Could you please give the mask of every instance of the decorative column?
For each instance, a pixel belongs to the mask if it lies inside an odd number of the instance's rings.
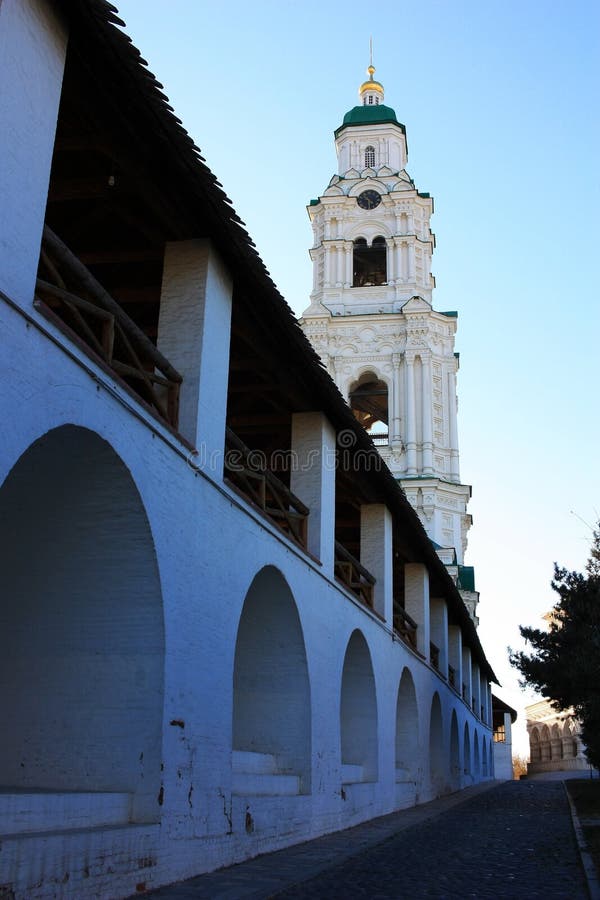
[[[404,566],[404,577],[405,609],[417,625],[417,650],[428,662],[430,658],[430,620],[429,575],[427,568],[421,563],[411,563]]]
[[[331,253],[329,245],[324,240],[323,244],[324,258],[324,287],[331,287]]]
[[[458,435],[457,424],[457,408],[456,377],[455,372],[448,373],[448,404],[449,426],[450,458],[450,480],[455,481],[460,481],[459,468]]]
[[[334,254],[334,265],[335,277],[334,282],[336,287],[341,287],[343,278],[342,265],[343,260],[342,257],[342,249],[339,243],[337,242],[331,247]]]
[[[395,265],[396,284],[402,283],[404,279],[403,274],[402,247],[402,242],[395,239],[394,243]]]
[[[323,414],[318,412],[292,414],[292,469],[290,477],[290,489],[310,510],[307,525],[307,550],[322,563],[323,573],[333,578],[334,566],[335,505],[336,436],[334,428]]]
[[[387,274],[387,280],[388,284],[394,284],[395,280],[394,239],[392,238],[386,241]]]
[[[422,372],[422,432],[423,474],[433,474],[433,428],[432,389],[431,354],[427,352],[421,354]]]
[[[318,282],[318,278],[319,268],[318,260],[319,256],[322,251],[312,248],[309,252],[310,257],[313,264],[313,290],[311,295],[311,299],[314,294],[318,291],[320,286]]]
[[[401,354],[395,351],[392,355],[393,374],[392,387],[393,415],[390,419],[390,435],[389,439],[393,449],[399,449],[401,444],[401,392],[402,388],[401,379]]]
[[[417,474],[416,431],[415,400],[415,389],[414,368],[415,356],[414,352],[405,353],[405,369],[406,401],[405,405],[406,415],[406,440],[407,462],[407,475],[413,475]]]
[[[401,279],[404,284],[408,281],[409,265],[409,261],[408,256],[409,252],[408,241],[403,241],[400,248],[401,256]]]
[[[389,626],[393,628],[393,593],[392,576],[393,566],[392,533],[392,517],[390,512],[384,504],[362,504],[361,509],[360,540],[360,563],[377,579],[374,588],[374,609],[383,618]]]
[[[352,287],[353,281],[353,242],[344,242],[344,249],[345,271],[344,283],[344,287],[348,288]]]
[[[233,282],[230,273],[209,240],[188,240],[167,243],[165,249],[158,329],[157,347],[183,376],[180,398],[179,431],[199,450],[198,465],[218,478],[222,477],[224,452],[229,366],[229,353]]]

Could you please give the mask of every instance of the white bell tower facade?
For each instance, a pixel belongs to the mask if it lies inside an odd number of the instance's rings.
[[[384,104],[384,87],[374,79],[373,65],[367,70],[369,77],[359,88],[360,103],[348,112],[335,134],[338,168],[322,195],[307,206],[314,237],[310,253],[313,264],[313,286],[310,305],[301,318],[302,327],[357,416],[370,433],[383,458],[400,482],[440,555],[472,597],[464,597],[474,616],[476,600],[472,570],[462,566],[472,517],[466,512],[471,488],[460,481],[457,417],[456,377],[459,361],[454,348],[457,312],[437,312],[431,303],[435,282],[430,270],[435,241],[430,225],[434,202],[428,193],[419,192],[406,170],[407,154],[406,127],[398,122],[394,110]]]

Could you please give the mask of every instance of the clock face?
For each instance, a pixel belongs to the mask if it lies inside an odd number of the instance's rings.
[[[366,190],[357,196],[357,202],[360,207],[364,209],[369,210],[376,208],[381,203],[381,196],[376,190]]]

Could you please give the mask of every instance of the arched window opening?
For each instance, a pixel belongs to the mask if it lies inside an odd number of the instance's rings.
[[[388,389],[386,384],[372,373],[365,373],[351,388],[349,396],[349,402],[355,417],[371,436],[376,445],[384,445],[388,443],[388,423],[389,419],[388,406]]]
[[[365,168],[373,168],[375,165],[375,149],[371,144],[365,148]]]
[[[268,566],[256,575],[247,593],[239,623],[235,652],[233,687],[233,792],[245,796],[252,794],[272,795],[310,793],[311,725],[311,694],[303,633],[294,598],[286,581],[276,568]]]
[[[361,287],[382,285],[387,283],[387,248],[385,238],[380,235],[373,240],[370,248],[364,238],[358,238],[354,241],[353,258],[353,287]]]
[[[369,95],[368,99],[369,105],[372,105],[373,103],[373,96],[371,95]]]

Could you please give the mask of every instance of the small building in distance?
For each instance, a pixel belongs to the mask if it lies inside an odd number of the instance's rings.
[[[496,779],[509,780],[513,778],[512,746],[512,726],[517,718],[517,712],[494,693],[492,697],[494,770]]]
[[[585,755],[585,746],[581,739],[581,724],[571,711],[557,711],[546,698],[526,707],[526,723],[530,747],[530,761],[528,765],[528,775],[546,772],[567,771],[589,771],[590,765]]]

